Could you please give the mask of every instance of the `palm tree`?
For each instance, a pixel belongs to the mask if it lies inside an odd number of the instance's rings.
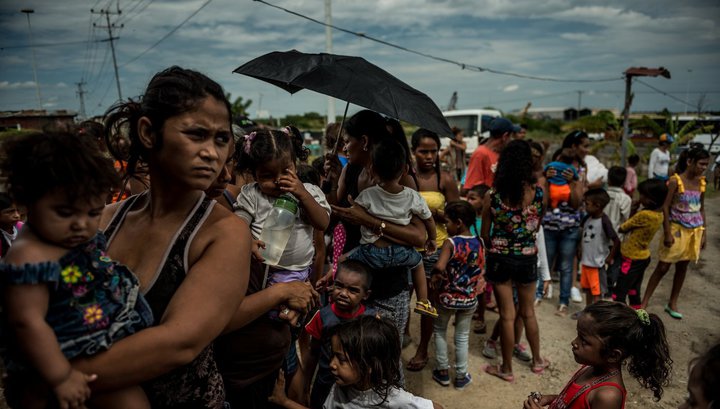
[[[251,99],[244,101],[243,97],[239,96],[233,101],[230,93],[226,93],[226,97],[228,101],[232,101],[231,104],[231,111],[233,118],[245,116],[246,118],[248,115],[248,109],[252,103]]]

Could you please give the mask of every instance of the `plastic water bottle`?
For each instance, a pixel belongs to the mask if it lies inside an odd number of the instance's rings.
[[[275,200],[273,207],[263,225],[260,240],[266,244],[261,254],[264,259],[266,264],[274,266],[278,264],[284,251],[293,228],[298,210],[298,202],[291,194],[283,194]]]

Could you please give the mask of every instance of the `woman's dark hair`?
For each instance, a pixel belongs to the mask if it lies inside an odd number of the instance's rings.
[[[352,116],[345,124],[345,130],[347,135],[354,138],[359,139],[364,135],[368,138],[369,150],[380,140],[388,138],[394,140],[400,144],[406,153],[406,161],[410,168],[411,177],[417,182],[411,160],[411,154],[403,128],[397,120],[384,117],[378,113],[370,110],[361,110]]]
[[[562,144],[561,149],[569,148],[573,148],[580,145],[584,139],[590,139],[587,133],[583,131],[579,130],[575,130],[566,135],[564,139]],[[573,158],[578,161],[583,167],[585,166],[584,159],[579,157]]]
[[[469,228],[471,226],[475,223],[476,215],[476,211],[469,202],[463,200],[459,200],[448,203],[445,208],[445,213],[446,217],[450,220],[456,221],[460,221]]]
[[[662,320],[655,314],[650,313],[646,317],[649,321],[644,322],[637,311],[625,304],[617,302],[600,301],[586,307],[582,313],[591,316],[594,322],[593,329],[595,334],[602,340],[603,348],[601,352],[602,356],[608,356],[615,348],[622,352],[622,360],[628,360],[627,368],[630,374],[637,379],[642,386],[652,390],[656,401],[660,400],[671,373],[673,361],[670,356],[665,330]]]
[[[720,402],[720,390],[717,385],[720,385],[720,343],[711,348],[703,355],[691,361],[690,364],[694,369],[699,371],[698,378],[701,382],[701,389],[704,399],[708,402]]]
[[[170,118],[189,112],[196,108],[201,101],[208,97],[212,97],[224,104],[228,112],[228,127],[231,127],[231,107],[221,86],[203,74],[195,71],[173,66],[155,74],[149,83],[145,92],[137,101],[130,99],[126,102],[119,103],[110,108],[105,116],[105,139],[109,150],[116,159],[128,162],[126,178],[130,177],[134,174],[138,162],[147,162],[149,153],[139,140],[138,122],[140,118],[147,117],[151,124],[151,130],[154,134],[156,139],[155,149],[159,149],[162,145],[162,131],[165,121]],[[127,152],[120,151],[116,141],[120,138],[129,138],[129,147]]]
[[[255,172],[259,166],[270,161],[289,156],[293,163],[297,163],[298,160],[302,162],[306,161],[309,154],[308,150],[303,145],[303,141],[299,132],[294,132],[291,127],[287,127],[282,130],[259,130],[246,135],[240,142],[238,150],[240,156],[237,162],[237,170],[241,172],[248,170]]]
[[[422,128],[417,129],[411,137],[411,149],[413,152],[418,148],[420,143],[421,143],[422,139],[427,138],[432,139],[436,143],[438,151],[441,149],[441,142],[439,137],[436,133],[429,130]],[[437,176],[438,184],[438,188],[440,183],[441,173],[441,169],[439,155],[436,155],[435,160],[435,171]],[[453,128],[453,133],[455,129],[459,129],[457,128]]]
[[[496,169],[496,173],[493,186],[502,200],[507,202],[511,206],[519,206],[522,202],[526,186],[533,186],[536,182],[530,146],[525,140],[513,140],[504,148],[500,154]]]
[[[657,179],[649,179],[640,183],[637,188],[640,195],[647,197],[653,203],[647,208],[650,210],[656,210],[662,207],[668,193],[668,189],[666,184],[664,181]]]
[[[113,165],[112,161],[101,153],[95,142],[73,133],[34,133],[7,138],[2,145],[2,155],[4,159],[0,164],[0,170],[6,178],[7,191],[17,204],[30,205],[57,189],[65,193],[68,201],[111,194],[111,189],[119,185],[119,176]]]
[[[675,171],[677,174],[681,174],[685,172],[689,161],[694,162],[703,159],[709,159],[710,155],[709,152],[702,147],[695,146],[689,149],[683,151],[679,156]]]
[[[398,331],[392,322],[385,318],[364,315],[355,319],[339,324],[331,330],[331,336],[337,336],[345,354],[350,362],[360,375],[360,384],[369,385],[376,394],[381,398],[380,402],[372,404],[379,406],[386,402],[391,388],[402,388],[400,362],[401,347]]]

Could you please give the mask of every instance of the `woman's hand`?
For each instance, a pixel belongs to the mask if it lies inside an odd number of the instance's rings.
[[[331,205],[333,214],[339,217],[343,221],[356,225],[369,227],[373,227],[376,223],[375,217],[369,214],[366,209],[365,209],[360,206],[356,206],[354,201],[350,195],[348,195],[348,201],[351,206],[346,208],[333,205]]]
[[[97,379],[97,375],[88,375],[72,368],[69,375],[61,382],[53,387],[53,391],[57,398],[60,409],[76,409],[85,408],[84,402],[90,398],[91,392],[90,388],[87,384]]]
[[[543,281],[543,297],[547,296],[548,290],[551,283],[551,280],[545,280],[547,281]]]
[[[437,246],[436,241],[431,239],[427,239],[424,246],[425,251],[427,256],[434,254],[437,250]]]
[[[275,285],[284,285],[285,294],[284,299],[285,300],[282,304],[295,311],[303,315],[307,314],[312,309],[319,305],[320,298],[318,293],[315,291],[310,283],[297,281],[294,281]]]
[[[571,168],[566,168],[561,174],[561,176],[567,180],[568,182],[569,183],[573,181],[575,179],[574,174]]]
[[[269,402],[284,407],[289,398],[287,396],[285,390],[285,381],[284,374],[282,370],[280,370],[273,390],[271,395],[268,399]]]

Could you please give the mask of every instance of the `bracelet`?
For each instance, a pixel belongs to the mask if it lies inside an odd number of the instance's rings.
[[[381,220],[379,224],[378,229],[379,230],[378,235],[379,237],[383,237],[384,235],[383,229],[387,228],[385,222]]]

